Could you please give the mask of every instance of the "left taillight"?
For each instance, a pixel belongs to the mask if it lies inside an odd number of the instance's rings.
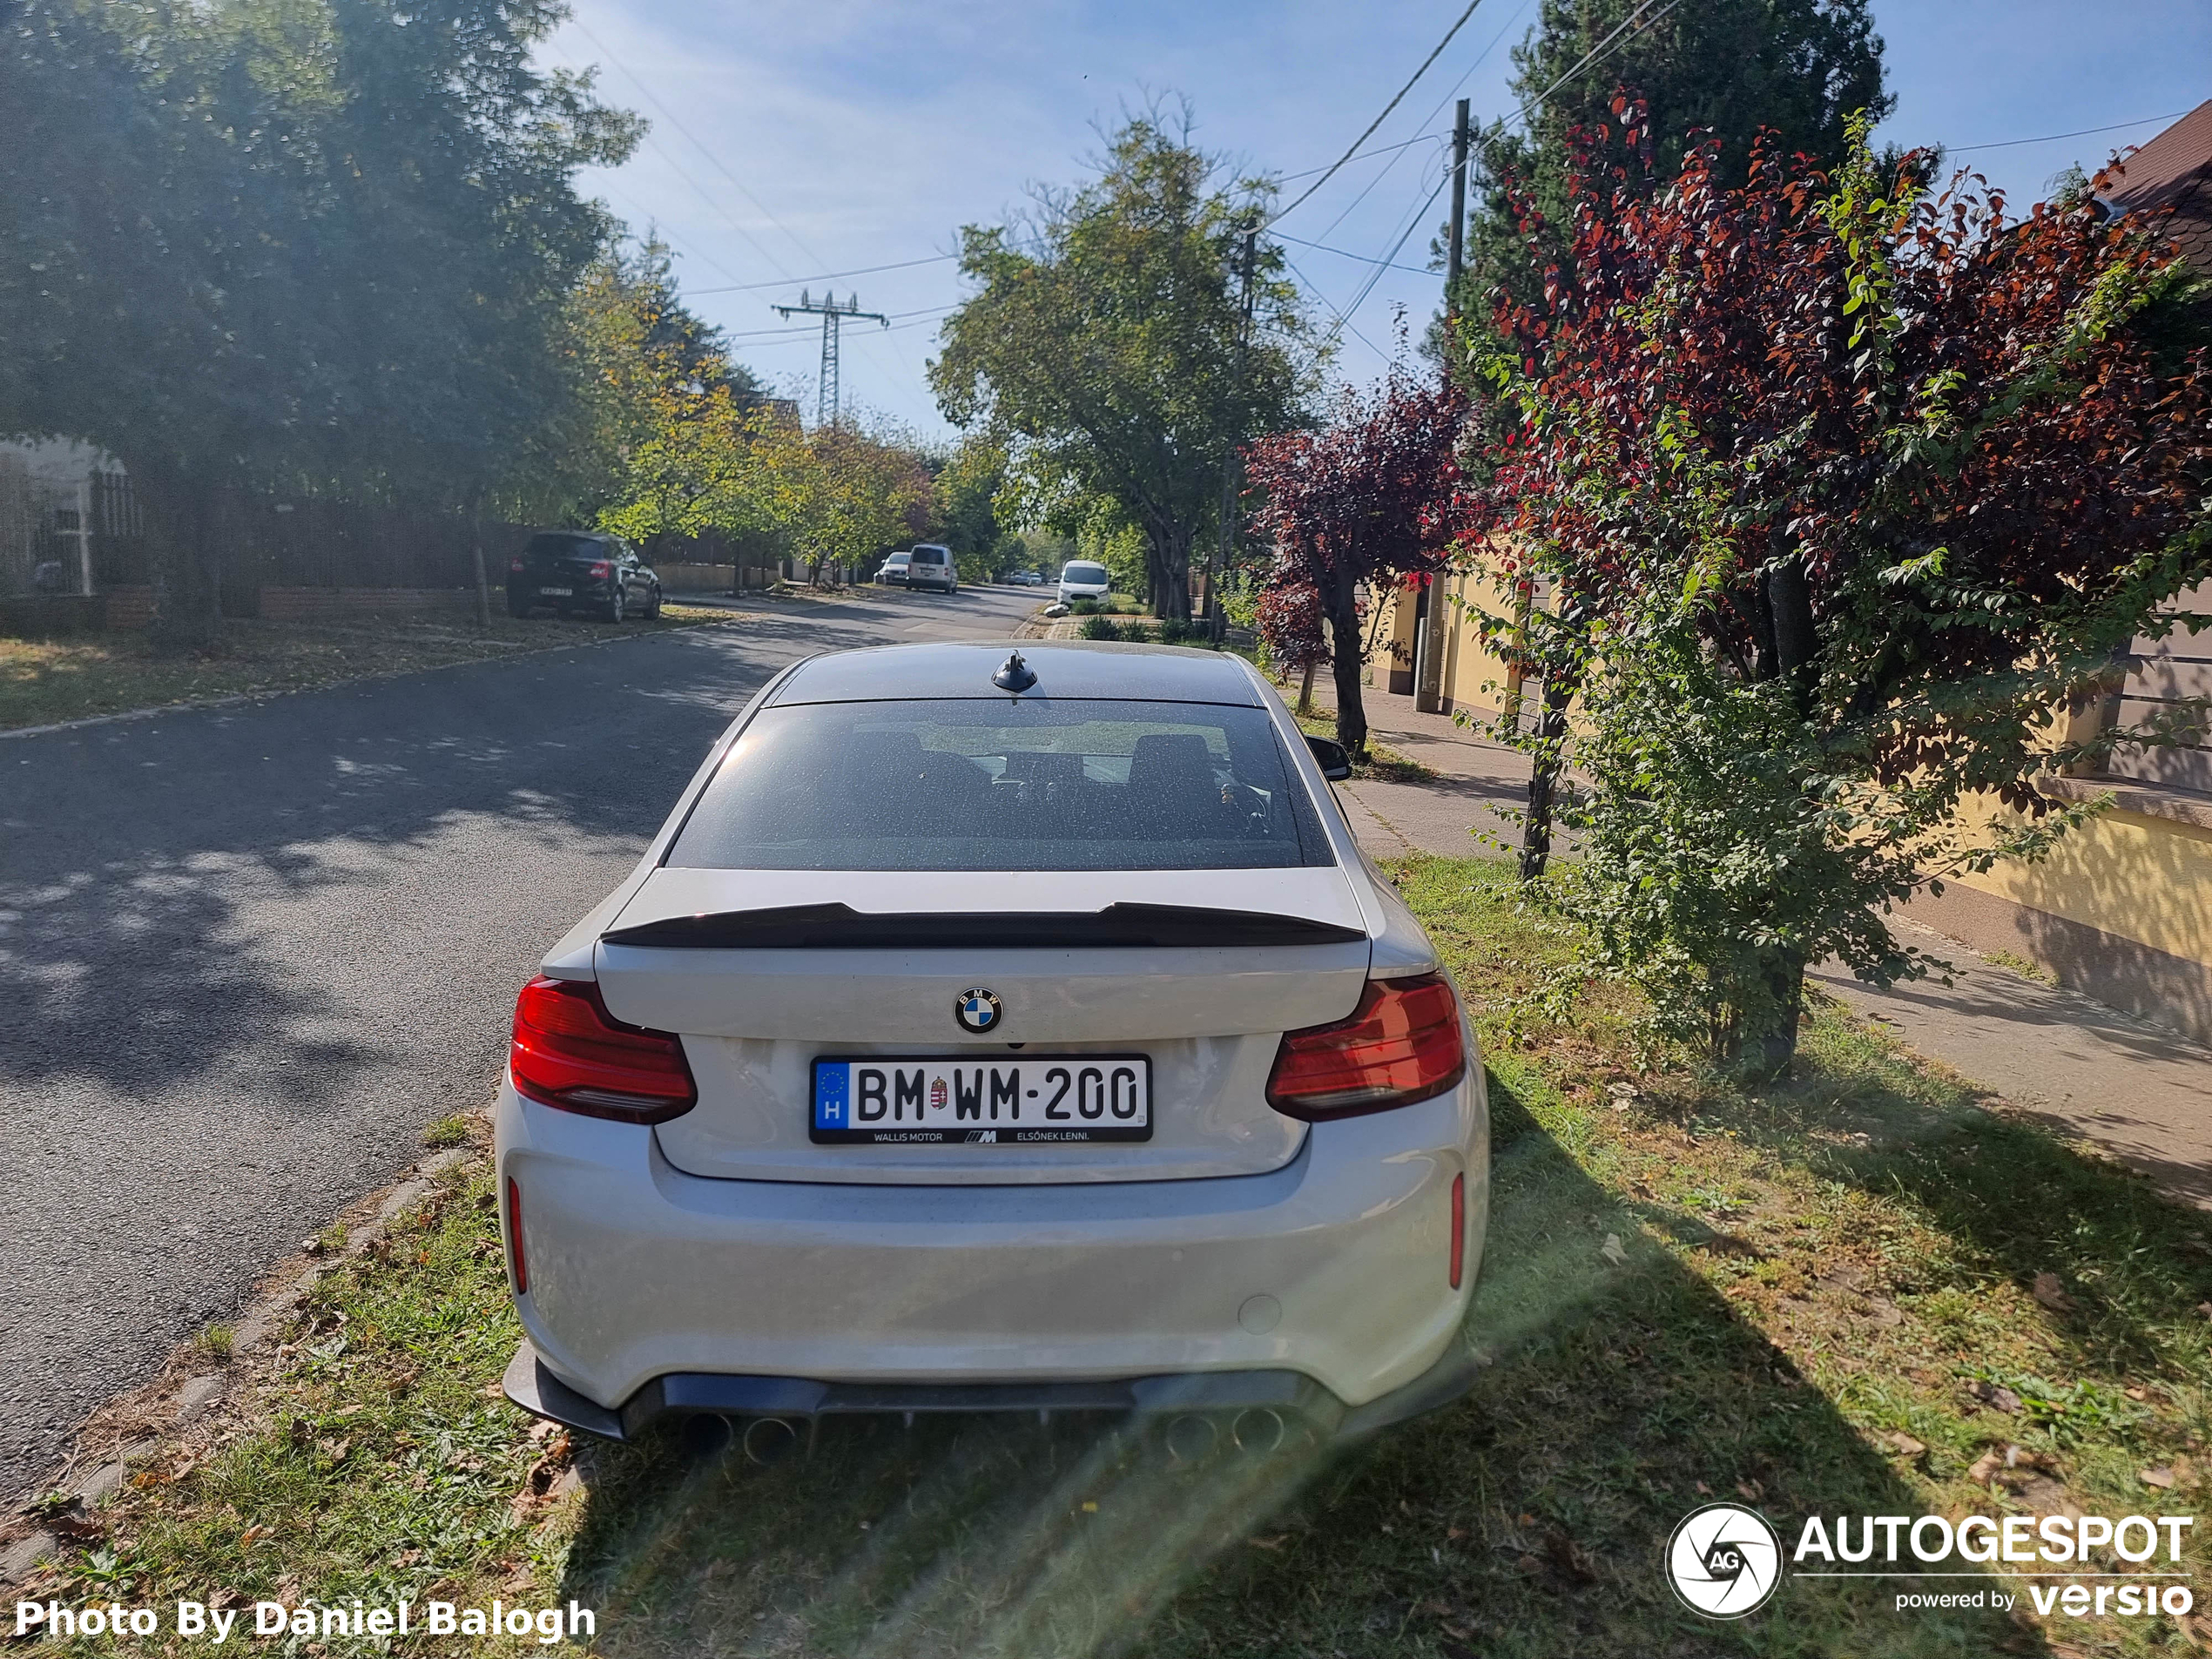
[[[597,561],[590,565],[589,575],[595,579],[605,579],[610,573],[611,566],[609,561]]]
[[[589,1116],[639,1123],[657,1123],[681,1115],[696,1104],[697,1089],[678,1036],[629,1025],[614,1019],[606,1010],[596,983],[538,976],[524,987],[516,1002],[509,1054],[510,1072],[517,1092],[543,1104]]]
[[[1353,1015],[1340,1022],[1286,1033],[1281,1041],[1265,1096],[1271,1108],[1307,1122],[1354,1116],[1426,1100],[1456,1085],[1466,1074],[1466,1055],[1456,996],[1440,974],[1399,980],[1370,981]]]

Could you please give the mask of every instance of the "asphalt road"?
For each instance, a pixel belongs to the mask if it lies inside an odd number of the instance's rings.
[[[889,592],[844,603],[786,602],[767,617],[207,710],[0,740],[0,1499],[20,1496],[48,1473],[91,1408],[152,1373],[175,1345],[239,1306],[259,1276],[353,1199],[388,1182],[418,1157],[425,1123],[487,1099],[501,1062],[514,993],[543,951],[626,872],[732,713],[780,665],[824,650],[934,638],[1001,638],[1041,601],[1035,591],[969,589],[954,597]]]

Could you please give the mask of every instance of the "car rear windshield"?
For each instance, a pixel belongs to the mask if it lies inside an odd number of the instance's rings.
[[[1107,571],[1102,564],[1085,563],[1070,563],[1063,567],[1062,579],[1069,582],[1086,584],[1103,583],[1107,581]]]
[[[596,537],[572,534],[543,533],[531,537],[524,550],[526,561],[539,563],[570,558],[598,560],[609,557],[611,550],[605,543]]]
[[[941,564],[947,562],[948,556],[942,550],[932,549],[915,549],[912,555],[912,562],[919,563]]]
[[[1089,700],[975,701],[824,704],[765,709],[745,729],[687,819],[664,862],[686,868],[1016,871],[1256,868],[1329,865],[1335,860],[1309,798],[1286,762],[1271,724],[1261,709],[1204,705]]]

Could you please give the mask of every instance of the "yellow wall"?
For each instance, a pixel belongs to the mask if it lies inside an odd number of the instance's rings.
[[[2108,810],[2060,840],[2050,855],[2037,864],[2000,863],[1988,873],[1957,877],[1959,884],[2144,944],[2184,960],[2212,966],[2212,829],[2122,810]]]
[[[1512,596],[1486,576],[1462,573],[1449,579],[1440,597],[1447,629],[1440,690],[1447,708],[1501,709],[1507,691],[1507,671],[1505,663],[1483,644],[1467,607],[1501,616],[1511,614]],[[1412,670],[1416,600],[1410,590],[1401,590],[1397,597],[1392,628],[1376,658],[1374,682],[1386,685],[1389,668]]]
[[[1956,884],[2098,929],[2190,961],[2212,966],[2212,829],[2130,811],[2108,809],[2060,840],[2049,857],[2034,865],[2006,861],[1987,873],[1953,877]],[[1447,584],[1448,632],[1442,690],[1452,708],[1501,709],[1507,678],[1504,663],[1483,646],[1460,601],[1494,615],[1510,614],[1511,596],[1480,574],[1461,574]],[[1378,652],[1377,682],[1381,685],[1391,661],[1410,669],[1414,628],[1413,599],[1400,594],[1386,650]],[[1979,814],[1985,824],[2002,810],[1993,803]]]

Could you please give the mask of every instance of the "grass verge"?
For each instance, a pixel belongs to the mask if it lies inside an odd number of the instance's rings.
[[[217,698],[296,691],[566,644],[602,642],[617,631],[611,624],[543,617],[515,619],[502,613],[485,633],[465,623],[373,618],[342,624],[293,624],[237,618],[226,622],[220,648],[206,654],[180,658],[158,656],[144,631],[120,631],[46,640],[0,639],[0,731]],[[634,633],[729,620],[731,612],[668,604],[658,622],[629,621],[618,631]]]
[[[826,1432],[813,1458],[768,1469],[685,1457],[671,1440],[596,1450],[529,1425],[494,1396],[512,1343],[489,1182],[481,1165],[458,1170],[375,1251],[331,1271],[266,1372],[225,1417],[150,1460],[70,1549],[51,1594],[131,1599],[578,1601],[598,1610],[597,1651],[617,1654],[1250,1656],[1807,1656],[2180,1653],[2212,1634],[2199,1619],[2030,1619],[1985,1610],[1898,1613],[1892,1586],[1793,1578],[1770,1608],[1738,1624],[1704,1622],[1676,1605],[1658,1571],[1663,1541],[1687,1512],[1716,1495],[1750,1500],[1793,1538],[1807,1514],[2191,1514],[2205,1499],[2212,1246],[2206,1223],[2117,1166],[1992,1109],[1838,1008],[1815,1010],[1794,1081],[1758,1093],[1683,1071],[1647,1076],[1630,1069],[1622,1005],[1595,1001],[1574,1027],[1534,1026],[1518,1013],[1533,976],[1561,945],[1523,920],[1501,863],[1411,857],[1389,868],[1460,974],[1486,1036],[1494,1121],[1494,1212],[1469,1336],[1488,1363],[1470,1399],[1359,1448],[1185,1468],[1110,1423],[850,1424]],[[2212,1565],[2200,1538],[2182,1566]]]

